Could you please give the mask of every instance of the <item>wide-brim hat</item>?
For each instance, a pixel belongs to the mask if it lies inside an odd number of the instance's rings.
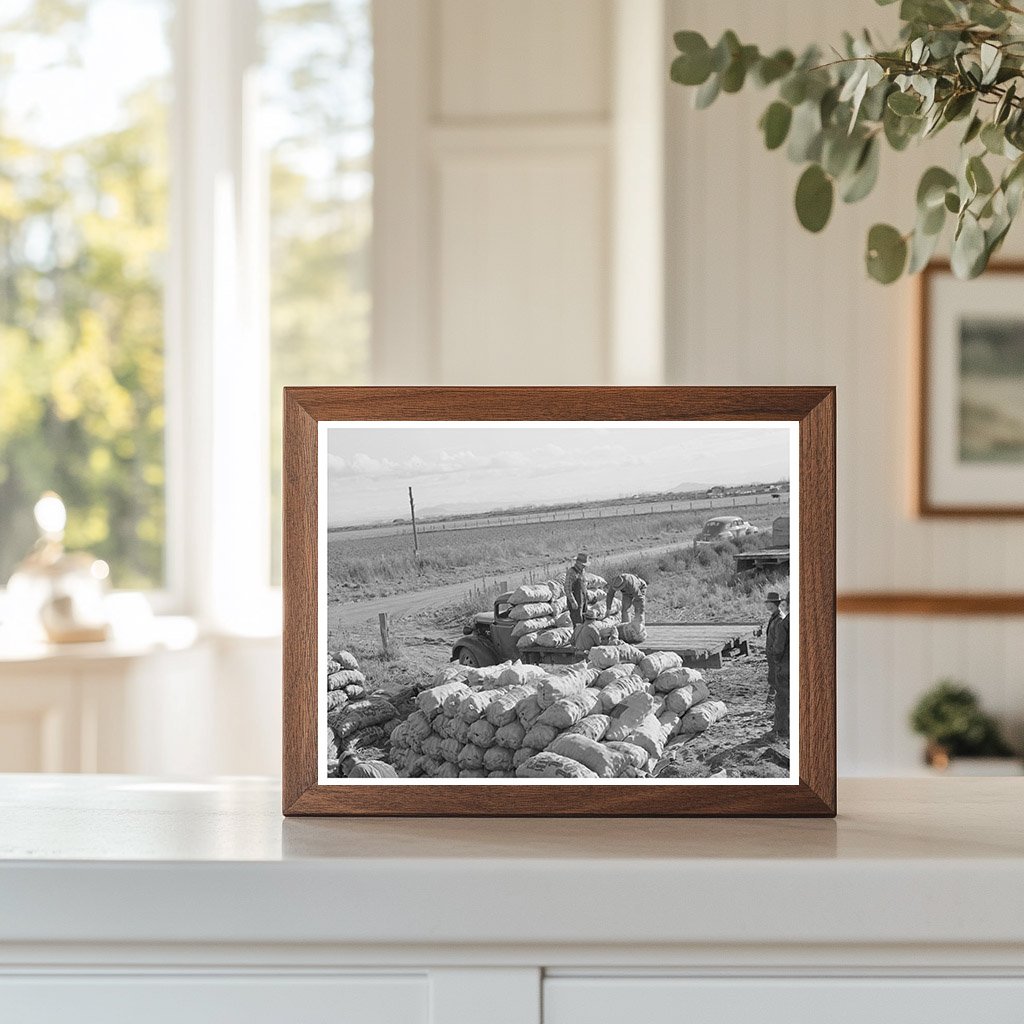
[[[781,598],[778,592],[774,591],[769,591],[764,598],[765,602],[777,603],[781,603]]]

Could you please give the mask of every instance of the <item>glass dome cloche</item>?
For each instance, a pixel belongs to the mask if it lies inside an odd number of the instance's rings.
[[[43,639],[53,643],[82,643],[103,641],[108,638],[110,630],[105,604],[109,588],[109,569],[106,562],[84,552],[66,552],[63,541],[67,515],[64,503],[55,492],[45,492],[34,506],[34,515],[40,536],[33,548],[17,567],[8,584],[7,597],[9,616],[6,626],[24,630],[23,639]]]

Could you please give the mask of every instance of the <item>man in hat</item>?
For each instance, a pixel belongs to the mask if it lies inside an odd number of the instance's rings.
[[[567,600],[571,620],[574,625],[581,625],[584,621],[584,617],[587,607],[586,574],[586,568],[589,562],[589,555],[583,551],[577,554],[575,562],[568,569],[565,575],[564,590]]]
[[[770,616],[765,628],[765,648],[768,667],[768,697],[769,703],[777,691],[777,663],[775,655],[776,633],[782,620],[780,610],[781,598],[779,593],[775,591],[770,591],[765,595],[764,604],[769,611]]]
[[[773,732],[777,739],[789,740],[789,711],[790,695],[789,691],[790,671],[789,641],[790,637],[789,592],[780,603],[778,620],[766,644],[770,665],[774,660],[775,670],[774,703],[775,707],[774,713]]]
[[[632,611],[634,625],[641,630],[645,627],[645,596],[648,582],[631,573],[618,573],[611,578],[607,587],[606,618],[610,615],[616,593],[622,593],[621,619],[623,623],[629,622]]]

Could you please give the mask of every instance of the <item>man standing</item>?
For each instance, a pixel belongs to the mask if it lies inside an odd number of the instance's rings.
[[[770,665],[774,660],[775,670],[774,702],[775,704],[773,730],[775,738],[789,741],[789,736],[790,672],[789,641],[790,637],[789,592],[780,603],[779,616],[769,638],[766,643]]]
[[[777,664],[774,654],[775,633],[781,620],[780,608],[781,600],[779,593],[774,591],[769,591],[765,597],[764,602],[770,613],[770,617],[765,628],[765,649],[768,668],[768,698],[770,702],[776,691],[777,683]]]
[[[567,600],[571,620],[574,625],[581,625],[584,621],[584,616],[587,608],[586,569],[590,557],[586,552],[577,553],[575,563],[570,565],[565,575],[564,590]]]
[[[606,618],[610,615],[613,602],[617,592],[622,594],[621,622],[629,622],[631,610],[634,624],[639,630],[645,628],[645,596],[648,582],[633,574],[627,573],[618,573],[608,583],[606,606]]]

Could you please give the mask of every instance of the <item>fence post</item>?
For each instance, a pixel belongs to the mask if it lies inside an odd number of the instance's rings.
[[[390,657],[389,646],[389,624],[388,613],[383,612],[379,614],[379,624],[381,636],[383,654],[386,659]]]

